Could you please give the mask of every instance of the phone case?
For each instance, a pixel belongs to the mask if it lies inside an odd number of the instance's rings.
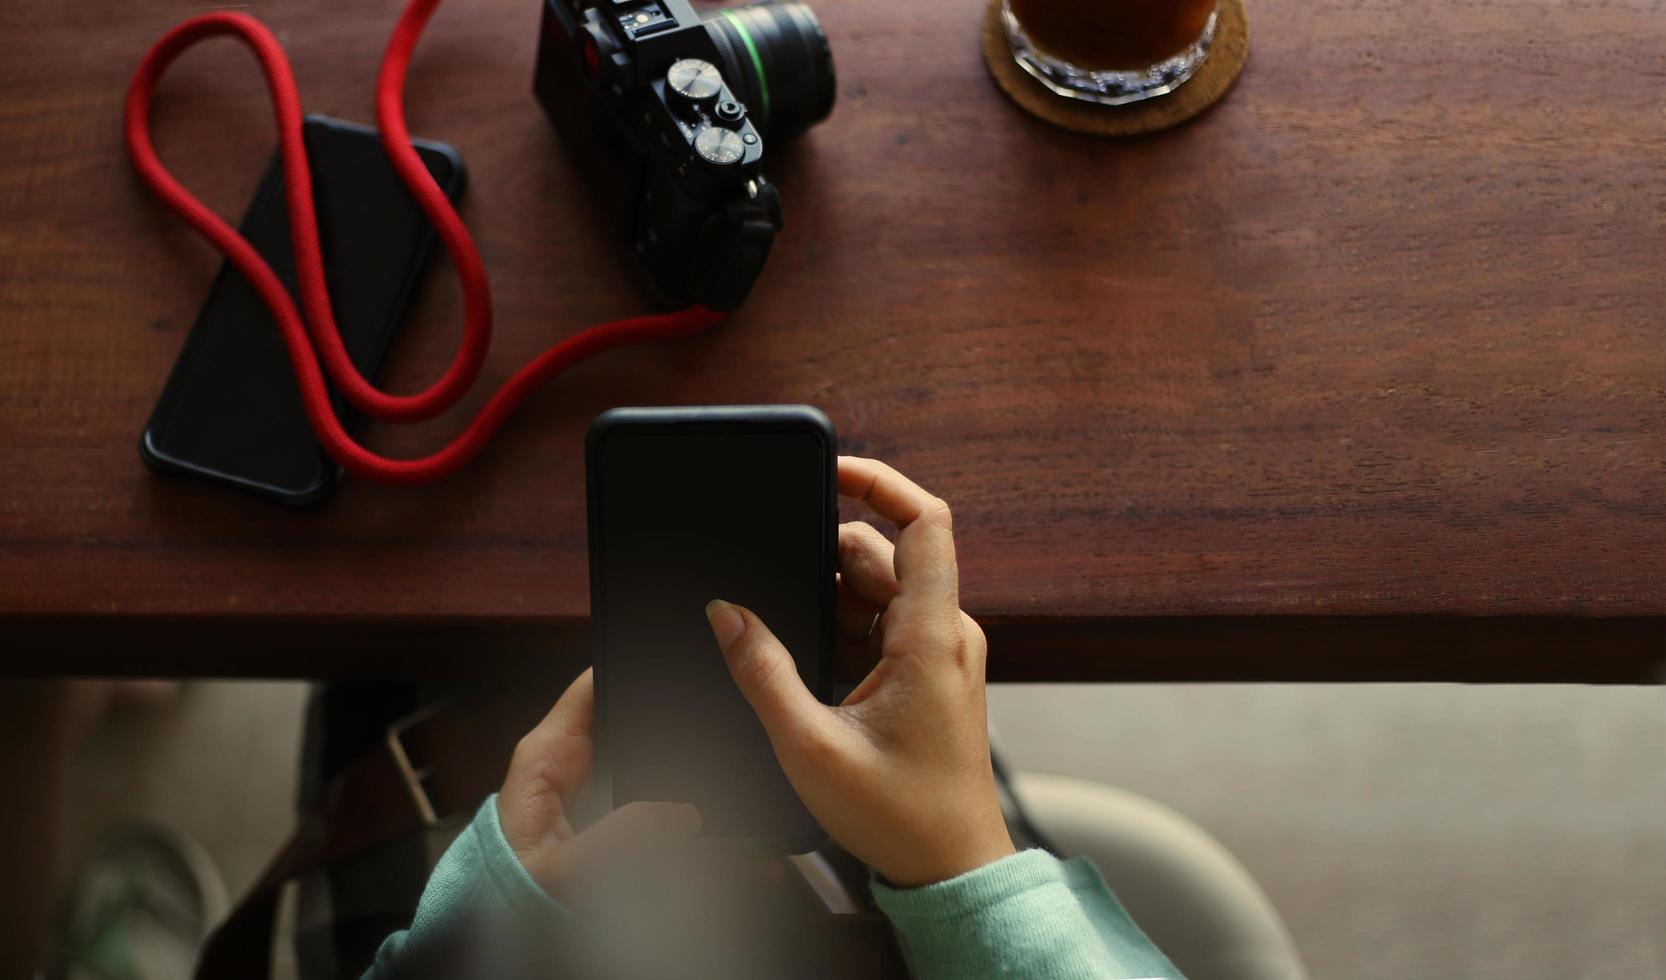
[[[252,480],[198,462],[169,455],[159,447],[157,433],[171,413],[178,388],[187,381],[214,298],[227,280],[241,274],[228,262],[222,263],[139,441],[139,454],[145,463],[156,470],[220,482],[276,500],[295,509],[311,509],[323,504],[339,482],[342,472],[338,465],[329,465],[318,481],[304,488],[283,487]],[[431,225],[393,307],[401,316],[390,317],[389,335],[382,340],[375,363],[364,374],[372,381],[380,371],[392,339],[391,335],[428,265],[436,241]],[[263,216],[266,209],[284,207],[281,180],[282,160],[275,152],[238,229],[246,235]],[[443,156],[451,165],[451,177],[441,188],[450,200],[458,201],[468,181],[461,154],[452,146],[442,142],[417,139],[411,142],[416,148]],[[326,128],[379,140],[378,132],[373,128],[317,114],[308,114],[303,124],[305,130]],[[343,420],[351,432],[355,419],[344,413]]]
[[[600,611],[605,608],[600,594],[604,557],[599,547],[602,503],[598,491],[598,451],[606,439],[622,429],[701,427],[709,429],[788,428],[814,432],[824,444],[827,462],[823,490],[827,512],[823,542],[824,584],[820,598],[822,637],[813,675],[803,679],[819,700],[827,701],[831,690],[833,657],[838,543],[837,438],[832,421],[819,409],[806,405],[745,405],[737,406],[643,407],[613,408],[594,419],[586,438],[586,478],[590,589],[592,663],[594,667],[595,702],[594,723],[596,788],[608,809],[612,807],[611,771],[607,753],[606,676],[602,645],[606,627]],[[782,855],[808,852],[825,841],[826,834],[818,828],[814,833],[789,838],[749,838],[760,847]]]

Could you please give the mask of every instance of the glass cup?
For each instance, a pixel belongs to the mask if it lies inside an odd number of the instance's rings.
[[[1014,59],[1022,68],[1059,95],[1107,105],[1124,105],[1167,94],[1188,80],[1204,62],[1214,37],[1218,18],[1217,0],[1003,0],[1002,18]]]

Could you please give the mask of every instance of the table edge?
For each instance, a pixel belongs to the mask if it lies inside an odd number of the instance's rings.
[[[1061,617],[976,616],[989,640],[988,678],[992,683],[1087,682],[1420,682],[1640,684],[1666,683],[1666,617],[1500,616],[1496,617],[1283,615],[1267,616]],[[571,676],[590,660],[586,618],[535,616],[496,619],[434,618],[96,615],[4,617],[0,623],[9,653],[0,654],[0,676],[176,676],[180,677],[463,680],[526,675]]]

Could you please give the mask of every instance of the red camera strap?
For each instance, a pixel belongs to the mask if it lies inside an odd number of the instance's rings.
[[[694,335],[714,326],[724,314],[700,307],[594,325],[555,344],[511,376],[451,444],[424,458],[397,460],[378,455],[355,442],[336,417],[326,386],[325,374],[353,407],[373,418],[396,423],[430,419],[454,405],[476,381],[489,346],[492,322],[491,296],[483,266],[467,229],[410,144],[403,109],[403,86],[412,51],[439,0],[411,0],[397,23],[385,53],[378,79],[377,113],[382,143],[393,167],[434,226],[460,277],[466,312],[464,334],[454,361],[439,379],[421,393],[394,396],[373,386],[355,368],[341,341],[327,291],[302,130],[301,104],[291,68],[277,38],[259,21],[243,13],[217,12],[192,17],[167,32],[147,53],[134,76],[126,102],[125,137],[134,166],[152,191],[220,250],[256,290],[280,327],[311,426],[328,452],[351,474],[382,483],[412,485],[441,480],[466,464],[529,394],[576,362],[619,346]],[[237,231],[184,188],[162,164],[150,139],[149,113],[156,84],[174,59],[197,42],[218,35],[234,36],[255,52],[267,80],[277,125],[299,291],[305,319],[270,266]]]

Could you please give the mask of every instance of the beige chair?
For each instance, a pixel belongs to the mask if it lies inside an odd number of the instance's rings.
[[[1089,857],[1133,918],[1189,980],[1306,980],[1307,975],[1290,934],[1271,902],[1246,869],[1218,840],[1182,814],[1150,799],[1095,782],[1038,773],[1018,773],[1014,786],[1034,824],[1064,855]]]

